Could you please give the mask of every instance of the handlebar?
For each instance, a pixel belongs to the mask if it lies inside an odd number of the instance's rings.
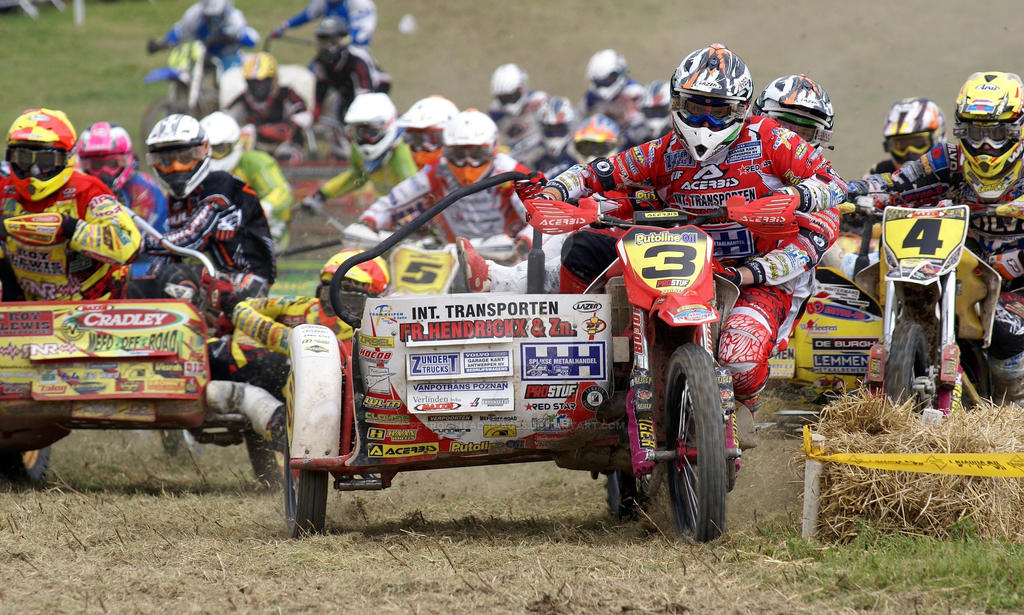
[[[217,270],[212,261],[203,253],[192,249],[180,247],[167,241],[162,234],[130,208],[126,208],[139,229],[158,240],[163,247],[174,253],[195,258],[201,263],[210,275],[216,277],[218,274]]]

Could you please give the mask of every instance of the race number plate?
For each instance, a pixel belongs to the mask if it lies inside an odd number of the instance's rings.
[[[926,209],[916,209],[897,207],[886,207],[882,225],[882,243],[888,270],[885,275],[886,280],[898,280],[922,283],[928,283],[953,269],[959,261],[963,245],[966,237],[969,209],[965,204],[956,206]]]

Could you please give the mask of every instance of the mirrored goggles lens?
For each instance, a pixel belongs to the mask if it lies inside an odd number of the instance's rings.
[[[189,171],[205,157],[205,151],[203,145],[196,145],[190,147],[155,151],[147,153],[147,162],[156,169],[166,173]]]
[[[509,93],[497,95],[497,99],[501,104],[506,105],[512,104],[517,102],[522,96],[522,90],[517,90],[517,91]]]
[[[381,127],[371,124],[353,124],[348,126],[349,138],[359,144],[370,144],[377,143],[383,137],[384,131]]]
[[[593,81],[594,85],[598,87],[608,87],[614,84],[620,77],[622,73],[614,72],[602,78],[595,78]]]
[[[438,130],[415,130],[407,128],[403,134],[405,142],[415,151],[437,151],[442,145],[442,131]]]
[[[658,105],[660,106],[648,107],[643,108],[643,113],[646,118],[651,119],[659,119],[668,117],[670,110],[668,105]]]
[[[121,155],[112,155],[114,156],[94,157],[85,158],[80,156],[81,165],[85,171],[92,173],[97,173],[101,172],[105,169],[116,170],[126,167],[128,163],[127,156]]]
[[[33,177],[40,179],[49,179],[55,176],[66,167],[68,155],[65,151],[51,148],[37,149],[13,146],[9,146],[6,151],[6,159],[10,163],[12,172],[19,178]]]
[[[607,156],[613,153],[613,144],[608,142],[598,141],[579,140],[575,142],[575,150],[581,155],[589,158]]]
[[[569,136],[569,126],[566,124],[556,124],[554,125],[542,125],[542,133],[545,138],[563,138]]]
[[[492,148],[488,145],[471,145],[467,146],[449,146],[444,148],[444,155],[448,162],[456,166],[463,167],[463,166],[480,167],[490,163],[493,159],[493,153]]]
[[[745,113],[745,107],[738,101],[730,101],[714,98],[701,98],[689,96],[675,96],[672,101],[671,107],[673,111],[680,114],[684,122],[693,127],[699,127],[706,126],[713,129],[719,129],[728,125],[735,119],[742,118]]]
[[[918,157],[926,153],[931,148],[931,137],[926,133],[916,133],[918,134],[890,136],[886,140],[887,149],[894,157]]]
[[[233,144],[229,143],[222,143],[211,146],[211,157],[215,159],[222,159],[230,155],[233,149]]]

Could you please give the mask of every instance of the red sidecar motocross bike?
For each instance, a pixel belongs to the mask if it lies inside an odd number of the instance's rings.
[[[598,473],[617,471],[635,478],[650,496],[666,491],[677,535],[709,542],[725,531],[726,498],[740,453],[732,434],[732,380],[718,376],[714,355],[718,326],[738,296],[736,286],[713,275],[713,239],[676,210],[637,212],[631,222],[602,215],[593,199],[581,199],[579,206],[548,200],[526,201],[529,222],[537,232],[565,233],[597,222],[629,229],[617,242],[619,259],[589,294],[544,294],[539,234],[534,238],[528,294],[487,293],[362,299],[363,306],[351,305],[340,286],[348,268],[383,253],[464,195],[508,181],[526,179],[528,175],[510,171],[455,191],[374,248],[345,261],[331,280],[331,300],[336,312],[358,331],[351,345],[338,343],[331,330],[313,324],[296,327],[291,334],[292,377],[290,382],[291,476],[295,505],[286,510],[292,536],[324,531],[328,483],[342,491],[387,489],[397,472],[551,460],[561,467]],[[794,198],[783,196],[730,204],[729,216],[746,224],[757,218],[773,226],[797,205]]]
[[[280,482],[284,451],[274,451],[253,426],[255,417],[269,416],[279,404],[267,391],[251,385],[211,380],[204,317],[192,302],[176,299],[28,302],[0,303],[0,439],[0,472],[11,480],[42,480],[51,445],[76,429],[189,430],[198,442],[227,445],[245,442],[258,479],[273,483]],[[55,214],[32,214],[5,219],[6,233],[45,250]],[[214,274],[214,265],[201,253],[164,243],[169,248],[199,261]],[[144,232],[160,235],[137,216],[135,221]]]

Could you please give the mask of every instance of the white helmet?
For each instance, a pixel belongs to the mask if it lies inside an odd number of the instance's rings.
[[[499,103],[506,114],[516,116],[520,114],[526,101],[528,74],[515,64],[509,63],[499,66],[492,75],[491,82],[491,94]]]
[[[723,45],[716,43],[690,53],[677,67],[671,80],[672,100],[672,123],[677,135],[684,144],[695,161],[702,162],[725,149],[738,138],[753,95],[751,75],[744,62]]]
[[[453,117],[458,113],[458,108],[451,100],[439,95],[431,95],[414,103],[409,109],[399,120],[399,125],[405,128],[417,129],[442,128]]]
[[[661,80],[655,80],[648,85],[640,106],[641,110],[644,115],[649,134],[653,138],[661,137],[669,130],[671,94],[669,83]]]
[[[200,120],[200,125],[207,134],[211,152],[210,170],[232,172],[238,164],[243,152],[240,142],[241,136],[241,128],[235,119],[228,114],[221,111],[215,111]]]
[[[539,120],[543,141],[543,146],[549,155],[553,156],[561,153],[572,136],[572,130],[576,120],[576,114],[571,102],[567,97],[555,96],[548,99],[539,116]]]
[[[353,142],[364,163],[371,168],[385,160],[400,137],[401,130],[398,124],[396,108],[387,94],[375,92],[360,94],[355,97],[345,114],[344,121],[348,138]]]
[[[201,0],[202,12],[204,16],[214,16],[223,15],[233,8],[232,4],[232,0]]]
[[[833,127],[834,111],[827,92],[817,83],[805,75],[797,74],[778,78],[770,83],[755,100],[752,110],[753,114],[767,116],[777,120],[782,126],[791,130],[816,147],[830,141]]]
[[[173,114],[162,119],[155,125],[146,139],[147,153],[147,161],[156,172],[157,178],[173,197],[183,199],[195,189],[206,177],[210,171],[209,143],[205,132],[197,119],[189,115]]]
[[[625,58],[613,49],[606,49],[597,52],[590,58],[586,70],[586,79],[590,82],[595,93],[603,100],[610,101],[617,97],[627,83],[627,64]]]
[[[475,109],[467,109],[454,117],[446,125],[443,133],[444,153],[448,165],[461,185],[469,185],[489,173],[497,149],[498,131],[497,126],[489,116]]]

